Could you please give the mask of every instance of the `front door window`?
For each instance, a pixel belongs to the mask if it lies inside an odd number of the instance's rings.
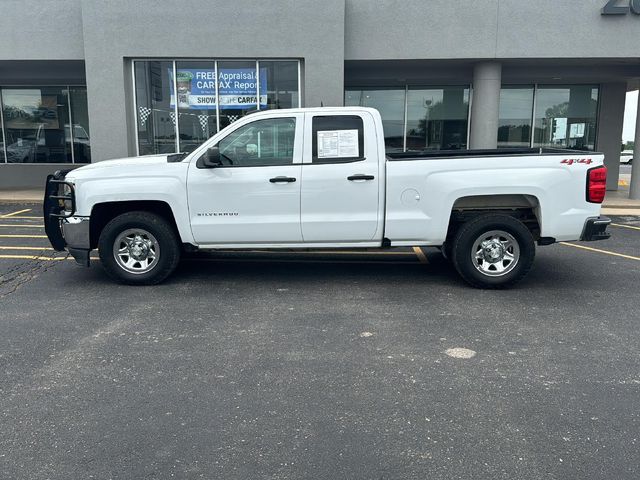
[[[223,165],[227,165],[237,167],[250,166],[289,165],[293,164],[293,157],[295,134],[295,118],[275,118],[255,121],[236,130],[221,140],[218,145]]]

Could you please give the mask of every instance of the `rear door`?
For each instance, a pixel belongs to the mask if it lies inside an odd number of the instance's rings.
[[[326,114],[315,112],[306,113],[305,122],[305,139],[304,160],[302,168],[301,216],[302,235],[305,243],[327,243],[366,242],[381,238],[380,199],[381,168],[373,118],[368,112],[353,112],[338,113],[334,111]]]

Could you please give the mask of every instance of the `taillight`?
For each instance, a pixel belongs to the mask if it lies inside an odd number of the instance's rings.
[[[605,197],[606,191],[607,168],[604,166],[598,166],[587,171],[587,183],[586,200],[591,203],[602,203]]]

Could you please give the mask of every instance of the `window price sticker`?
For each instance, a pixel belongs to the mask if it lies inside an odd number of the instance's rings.
[[[318,158],[346,158],[359,157],[359,148],[358,129],[344,130],[320,131],[317,132],[317,150]]]

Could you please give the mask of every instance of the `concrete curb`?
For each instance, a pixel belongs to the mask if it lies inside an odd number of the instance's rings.
[[[623,208],[617,207],[608,207],[602,209],[602,214],[605,215],[628,216],[640,216],[640,207],[621,207]]]

